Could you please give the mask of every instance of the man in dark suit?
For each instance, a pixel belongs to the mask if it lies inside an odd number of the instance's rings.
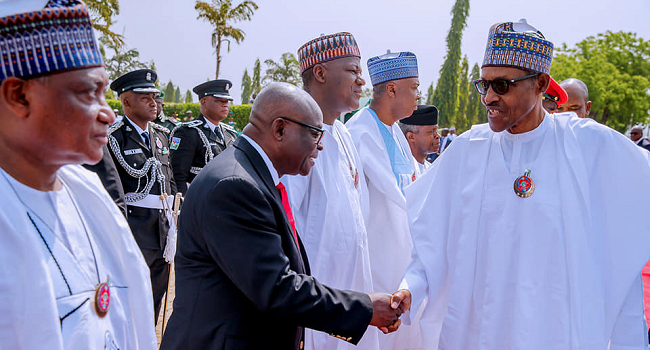
[[[191,183],[200,170],[211,160],[234,142],[238,133],[230,126],[222,122],[229,114],[229,101],[233,100],[228,91],[233,84],[228,80],[212,80],[194,87],[193,91],[199,96],[201,115],[193,121],[184,123],[180,126],[174,128],[170,135],[171,163],[178,192],[187,193],[187,183]]]
[[[369,324],[381,327],[384,332],[395,331],[401,322],[397,319],[403,310],[391,308],[391,295],[380,293],[366,294],[329,288],[311,277],[305,249],[297,234],[285,190],[278,178],[285,174],[308,174],[321,148],[322,114],[317,103],[305,92],[287,83],[273,83],[264,89],[255,100],[249,123],[243,131],[243,136],[206,166],[189,188],[179,222],[178,253],[176,257],[176,295],[173,312],[161,344],[162,350],[179,349],[277,349],[302,349],[304,327],[325,331],[336,337],[355,344],[360,340]]]
[[[641,147],[649,151],[650,151],[650,142],[649,140],[643,137],[643,129],[642,127],[637,125],[638,126],[633,127],[630,132],[630,139],[636,144],[640,147]]]
[[[97,163],[93,165],[87,164],[82,165],[87,169],[96,173],[107,191],[125,217],[127,217],[127,211],[125,197],[122,184],[116,167],[107,146],[105,144],[102,148],[103,155],[101,160]]]
[[[157,78],[155,71],[148,69],[142,69],[125,74],[111,83],[110,88],[117,92],[124,110],[124,118],[110,127],[109,147],[118,170],[125,194],[127,205],[128,223],[150,269],[155,314],[157,319],[163,296],[166,290],[169,276],[169,263],[173,258],[173,245],[165,251],[168,234],[175,234],[171,212],[172,200],[176,190],[172,172],[169,162],[169,143],[168,138],[169,130],[152,122],[156,117],[156,105],[154,99],[158,91],[154,84]]]

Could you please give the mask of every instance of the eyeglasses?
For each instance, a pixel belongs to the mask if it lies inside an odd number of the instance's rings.
[[[278,117],[281,119],[285,120],[290,121],[304,127],[308,128],[313,131],[318,133],[317,141],[316,144],[319,144],[323,136],[324,132],[324,130],[307,124],[300,122],[290,118],[284,117]]]
[[[632,132],[629,134],[633,135],[638,134],[642,134],[639,132]]]
[[[502,95],[506,94],[508,92],[510,84],[538,76],[541,73],[537,73],[513,79],[509,79],[499,78],[492,80],[487,80],[479,79],[474,81],[474,85],[479,94],[486,95],[488,90],[489,86],[491,86],[493,91],[497,94]]]

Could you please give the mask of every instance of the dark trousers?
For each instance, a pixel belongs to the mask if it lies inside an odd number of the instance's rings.
[[[146,263],[149,266],[153,297],[155,316],[155,321],[157,324],[160,309],[163,297],[167,289],[170,271],[170,266],[163,257],[163,250],[148,250],[144,249],[142,252],[145,258]]]

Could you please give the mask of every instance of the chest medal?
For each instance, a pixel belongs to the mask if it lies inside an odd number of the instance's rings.
[[[359,182],[359,175],[357,169],[354,169],[354,174],[352,176],[354,180],[354,183],[355,189],[358,188]],[[352,167],[350,167],[351,173],[352,171]]]
[[[526,169],[524,174],[516,179],[514,183],[514,190],[517,196],[523,198],[527,198],[531,196],[534,192],[535,188],[535,183],[530,177],[531,170]]]
[[[110,305],[110,289],[107,283],[100,283],[97,288],[95,294],[95,310],[98,316],[101,318],[105,317],[108,312]]]

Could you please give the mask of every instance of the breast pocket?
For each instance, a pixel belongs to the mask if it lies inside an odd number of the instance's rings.
[[[123,156],[127,164],[137,170],[141,169],[144,165],[147,159],[146,155],[145,155],[143,150],[139,148],[135,148],[133,149],[127,149],[123,150]]]

